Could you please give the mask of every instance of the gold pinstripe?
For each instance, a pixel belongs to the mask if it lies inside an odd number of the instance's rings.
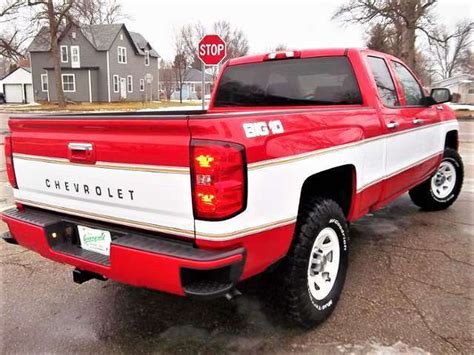
[[[16,153],[13,153],[13,157],[17,159],[36,161],[57,164],[71,165],[76,166],[109,169],[138,171],[160,173],[183,174],[189,174],[190,169],[186,167],[171,167],[163,166],[143,165],[135,164],[115,163],[103,162],[99,161],[94,164],[85,164],[71,163],[68,159],[60,158],[55,158],[40,156]]]

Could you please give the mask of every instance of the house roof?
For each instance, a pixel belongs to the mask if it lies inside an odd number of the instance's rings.
[[[445,79],[435,82],[433,82],[432,87],[445,87],[455,85],[464,82],[474,82],[474,75],[466,74],[463,74]]]
[[[200,82],[202,81],[201,74],[202,76],[202,72],[199,70],[192,68],[186,72],[185,78],[185,82]],[[212,82],[212,76],[206,73],[205,76],[205,81],[208,82]]]
[[[149,49],[151,57],[159,57],[159,55],[151,46],[141,34],[134,32],[129,32],[124,24],[101,24],[97,25],[82,25],[79,29],[82,33],[97,51],[104,51],[109,50],[121,29],[124,28],[131,41],[134,45],[138,54],[141,55],[145,55],[145,49]],[[29,52],[46,52],[50,50],[50,45],[49,32],[47,27],[42,27],[31,43],[28,49]]]
[[[31,70],[30,68],[22,67],[18,67],[13,70],[1,78],[0,77],[0,82],[7,84],[8,83],[31,83]],[[22,77],[21,72],[22,71],[26,72]]]

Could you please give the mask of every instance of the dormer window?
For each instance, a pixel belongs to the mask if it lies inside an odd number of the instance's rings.
[[[118,47],[118,63],[122,64],[126,64],[127,62],[127,51],[125,47]]]
[[[150,52],[149,50],[145,50],[145,65],[148,66],[150,65]]]
[[[63,63],[67,63],[68,61],[68,47],[66,46],[60,46],[61,62]]]

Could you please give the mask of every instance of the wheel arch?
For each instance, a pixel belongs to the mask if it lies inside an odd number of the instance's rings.
[[[301,210],[301,206],[309,199],[316,197],[322,197],[331,199],[338,203],[347,218],[351,213],[355,199],[357,180],[356,170],[355,165],[347,164],[319,172],[307,177],[302,186],[300,195],[299,210]]]
[[[456,130],[451,130],[446,133],[445,142],[445,149],[448,148],[454,149],[454,150],[458,151],[459,145],[458,135],[458,131]]]

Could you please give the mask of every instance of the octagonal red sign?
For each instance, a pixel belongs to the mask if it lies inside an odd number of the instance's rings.
[[[226,55],[226,43],[222,40],[220,36],[216,34],[207,35],[202,38],[198,45],[198,55],[200,59],[204,64],[209,65],[216,65],[220,63],[224,59]]]

